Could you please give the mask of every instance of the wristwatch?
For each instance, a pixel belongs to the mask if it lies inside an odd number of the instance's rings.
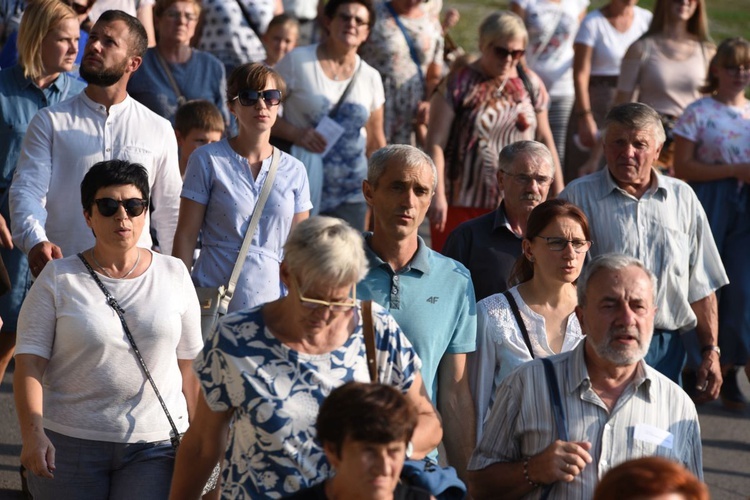
[[[721,350],[719,346],[714,345],[710,345],[708,346],[704,346],[701,350],[701,354],[703,354],[710,351],[713,351],[717,353],[720,358],[721,354]]]

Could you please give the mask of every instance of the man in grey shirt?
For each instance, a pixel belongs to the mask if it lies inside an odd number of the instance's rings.
[[[699,478],[703,477],[700,432],[695,405],[678,386],[642,361],[652,339],[657,284],[654,276],[638,259],[618,254],[606,254],[592,260],[579,278],[577,316],[587,338],[573,350],[544,360],[535,360],[523,365],[506,377],[500,385],[483,434],[468,466],[469,488],[474,498],[539,498],[544,490],[549,489],[549,498],[564,500],[591,498],[599,478],[613,467],[628,460],[649,456],[662,456],[680,463]],[[551,400],[553,388],[558,391],[562,418],[556,419]],[[542,362],[550,360],[555,377],[547,377]],[[568,438],[561,437],[558,424],[567,431]]]
[[[718,334],[716,290],[729,282],[704,211],[692,188],[682,181],[659,174],[652,166],[666,138],[658,113],[642,103],[628,103],[612,108],[606,118],[603,145],[608,168],[571,182],[560,195],[583,209],[589,219],[594,244],[589,252],[591,256],[615,252],[638,258],[657,276],[660,285],[657,296],[654,338],[645,361],[675,382],[679,381],[686,356],[680,334],[695,327],[701,347],[702,360],[697,372],[698,400],[712,400],[718,397],[722,381],[717,340]]]

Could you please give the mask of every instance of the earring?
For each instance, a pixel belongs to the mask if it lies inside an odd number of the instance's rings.
[[[529,260],[532,264],[533,263],[535,262],[535,258],[534,257],[530,257]]]

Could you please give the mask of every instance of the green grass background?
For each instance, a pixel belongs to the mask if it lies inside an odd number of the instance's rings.
[[[750,40],[750,0],[706,0],[708,10],[710,34],[717,44],[725,38],[733,36],[742,36]],[[451,31],[456,42],[468,52],[477,52],[477,31],[482,19],[493,10],[508,8],[509,1],[487,0],[472,0],[456,1],[444,0],[444,9],[451,7],[458,9],[461,15],[461,19],[458,25]],[[638,5],[651,10],[655,0],[641,0]],[[592,0],[590,9],[598,8],[607,3],[607,0]]]

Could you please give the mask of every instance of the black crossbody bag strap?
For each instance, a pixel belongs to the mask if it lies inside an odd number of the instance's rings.
[[[126,335],[143,370],[155,393],[164,411],[172,429],[172,435],[170,438],[172,445],[176,450],[179,445],[180,436],[175,424],[161,395],[151,375],[128,327],[124,315],[124,311],[116,300],[111,294],[98,277],[93,269],[84,257],[82,253],[77,253],[78,257],[83,263],[94,280],[103,293],[109,306],[115,311],[119,318]]]
[[[503,294],[507,301],[508,301],[509,305],[521,332],[525,343],[533,360],[535,357],[532,348],[529,335],[524,321],[521,315],[517,304],[514,298],[510,292],[506,290]]]
[[[568,435],[566,415],[563,409],[561,396],[558,381],[552,362],[546,358],[541,358],[544,368],[552,408],[559,439],[566,442],[570,440]],[[546,500],[549,495],[553,485],[547,485],[542,492],[541,499]]]

